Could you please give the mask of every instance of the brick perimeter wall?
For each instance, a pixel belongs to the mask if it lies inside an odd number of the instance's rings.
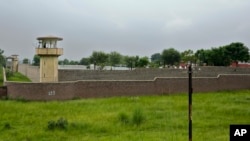
[[[1,86],[0,89],[0,98],[7,97],[7,87],[5,86]]]
[[[157,78],[151,81],[150,80],[132,81],[134,80],[124,81],[117,80],[111,81],[106,80],[96,81],[95,80],[89,81],[61,82],[62,83],[26,83],[6,82],[8,89],[8,96],[11,98],[21,98],[29,100],[65,100],[77,98],[94,98],[101,97],[124,96],[129,96],[152,95],[168,94],[183,93],[187,93],[188,89],[188,78],[183,77],[181,78]],[[224,90],[229,90],[250,89],[250,75],[221,75],[217,77],[213,77],[193,78],[193,86],[194,92],[210,92]]]
[[[187,77],[187,69],[167,69],[169,68],[161,69],[157,69],[149,68],[147,69],[143,68],[145,69],[126,70],[101,70],[103,71],[98,70],[94,71],[95,70],[60,70],[58,71],[59,77],[58,75],[59,81],[67,81],[88,80],[152,80],[156,77]],[[250,74],[250,68],[243,68],[221,67],[216,67],[212,66],[214,67],[195,67],[193,73],[193,77],[216,77],[220,74]]]
[[[152,80],[156,77],[187,77],[187,70],[185,69],[167,69],[169,68],[162,69],[146,68],[148,69],[143,68],[145,69],[125,70],[111,70],[113,71],[107,70],[98,71],[90,70],[75,70],[59,69],[58,72],[58,78],[60,82],[67,81],[89,80]],[[193,77],[216,77],[220,74],[250,74],[250,68],[243,68],[223,67],[208,66],[206,67],[195,67],[193,71]],[[19,64],[19,66],[18,71],[23,74],[29,77],[32,81],[33,82],[39,82],[40,73],[39,68],[38,66],[33,66],[25,64]]]

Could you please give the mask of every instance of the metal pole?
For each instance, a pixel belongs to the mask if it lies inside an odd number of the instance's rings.
[[[192,141],[192,91],[193,93],[192,84],[192,65],[190,62],[190,65],[188,67],[189,83],[188,81],[189,90],[189,94],[188,92],[189,96],[189,100],[188,105],[189,103],[189,109],[188,107],[189,111],[189,141]]]

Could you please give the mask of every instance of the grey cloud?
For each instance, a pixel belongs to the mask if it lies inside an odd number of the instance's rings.
[[[83,57],[87,57],[95,50],[101,50],[106,52],[117,51],[125,55],[132,55],[149,56],[154,53],[159,52],[166,48],[173,47],[181,51],[188,49],[196,50],[202,48],[208,48],[228,44],[232,42],[239,41],[245,43],[248,47],[250,44],[250,35],[248,32],[250,28],[250,19],[248,15],[249,11],[250,1],[246,0],[191,0],[187,1],[179,0],[116,0],[52,0],[21,0],[0,0],[1,4],[0,7],[0,48],[4,50],[7,55],[15,54],[19,54],[21,58],[33,58],[35,45],[37,36],[56,35],[65,38],[59,45],[64,48],[65,53],[61,58],[75,59],[78,60]]]

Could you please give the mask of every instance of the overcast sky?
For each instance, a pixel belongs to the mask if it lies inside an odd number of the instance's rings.
[[[37,43],[36,37],[51,35],[62,37],[64,40],[59,42],[60,47],[64,48],[64,54],[59,59],[79,60],[83,57],[89,57],[93,51],[103,51],[107,53],[113,51],[117,51],[124,55],[133,55],[146,56],[150,57],[154,53],[159,53],[168,48],[172,47],[180,51],[191,49],[195,51],[198,49],[207,49],[212,47],[216,47],[228,44],[232,42],[243,42],[249,49],[250,45],[250,0],[0,0],[0,49],[4,50],[6,55],[18,54],[20,59],[27,58],[32,59],[35,52],[35,47]]]

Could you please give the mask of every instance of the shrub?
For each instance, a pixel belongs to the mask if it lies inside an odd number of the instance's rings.
[[[66,129],[68,125],[68,121],[65,119],[62,118],[58,119],[58,120],[56,124],[59,129]]]
[[[145,115],[144,117],[143,113],[141,109],[135,109],[133,113],[132,119],[132,123],[138,126],[145,120]]]
[[[121,112],[123,113],[119,113],[118,118],[118,119],[122,124],[126,124],[131,123],[131,125],[135,125],[138,126],[142,124],[145,119],[145,115],[143,113],[141,109],[135,109],[131,118],[125,113]]]
[[[11,127],[10,122],[9,124],[8,122],[4,124],[4,129],[11,129]]]
[[[48,124],[48,129],[52,130],[56,128],[56,122],[54,121],[49,121]]]
[[[67,120],[63,118],[60,118],[56,121],[54,121],[52,120],[48,122],[48,129],[52,130],[57,129],[63,129],[63,130],[67,129],[68,123],[68,121]]]
[[[14,74],[11,70],[7,69],[6,70],[6,76],[7,78],[13,76]]]
[[[129,116],[127,114],[123,113],[119,113],[118,118],[120,122],[124,124],[128,124],[129,122]]]

